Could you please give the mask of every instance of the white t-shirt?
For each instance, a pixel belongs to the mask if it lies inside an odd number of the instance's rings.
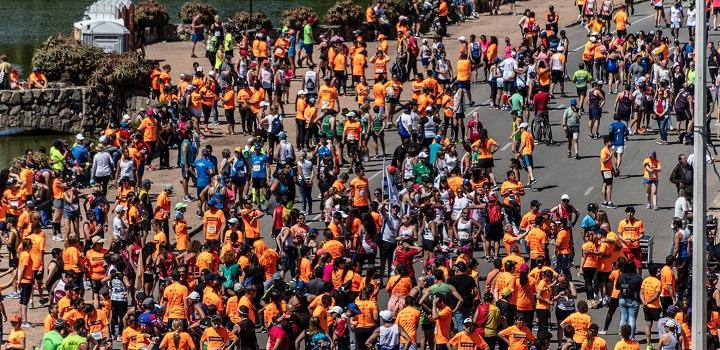
[[[113,220],[112,228],[114,237],[119,238],[123,238],[125,230],[126,232],[127,226],[125,223],[119,216],[115,216]]]
[[[676,201],[674,207],[674,213],[675,217],[682,218],[684,217],[684,213],[687,212],[691,212],[692,210],[690,203],[689,203],[685,197],[681,196],[676,199]]]
[[[562,60],[561,61],[562,54],[560,53],[556,53],[551,56],[551,70],[562,71],[564,70],[564,64]]]
[[[693,26],[693,28],[696,24],[696,9],[689,10],[688,8],[687,15],[687,20],[686,22],[687,26]]]
[[[672,23],[680,24],[681,20],[682,7],[678,8],[677,6],[672,6],[670,10],[670,15],[671,13],[670,19]]]
[[[506,58],[501,64],[501,66],[503,74],[503,79],[505,80],[512,79],[515,75],[515,71],[518,67],[517,61],[514,58],[510,57],[511,58]]]
[[[281,116],[279,115],[275,115],[269,114],[265,116],[265,117],[261,123],[262,125],[262,122],[267,121],[266,130],[268,133],[271,132],[272,125],[273,121],[277,118],[281,118]],[[283,120],[281,119],[280,119],[281,121]]]

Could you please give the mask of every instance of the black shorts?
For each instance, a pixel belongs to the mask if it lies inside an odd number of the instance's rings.
[[[626,122],[630,120],[631,113],[616,113],[617,116],[619,120],[626,121]]]
[[[253,178],[252,181],[252,188],[257,189],[265,188],[266,186],[267,181],[266,178]]]
[[[587,94],[587,86],[583,87],[578,87],[576,88],[578,96],[586,96]]]
[[[661,4],[660,6],[654,6],[655,10],[661,11],[665,9],[664,8]],[[720,8],[716,8],[712,10],[715,12],[713,13],[720,13]]]
[[[502,239],[504,234],[503,227],[503,222],[501,221],[498,223],[492,224],[488,223],[486,229],[485,236],[485,240],[493,242],[498,242]]]
[[[661,308],[657,308],[643,307],[644,317],[645,321],[651,322],[652,321],[657,321],[660,319],[661,315]]]
[[[482,169],[490,169],[494,167],[494,159],[492,158],[479,158],[477,162],[477,167],[481,168]]]
[[[713,14],[720,14],[720,7],[716,7],[714,8],[713,9]],[[656,8],[657,10],[657,7]],[[662,10],[662,7],[661,8]]]
[[[334,77],[338,80],[340,80],[345,79],[346,73],[345,75],[345,71],[334,71]]]
[[[422,242],[422,246],[423,250],[428,251],[434,251],[435,248],[437,244],[438,243],[434,240],[423,239]]]
[[[602,272],[596,271],[594,278],[594,284],[598,286],[601,286],[608,282],[609,278],[610,272]]]
[[[563,71],[557,70],[552,70],[551,73],[551,78],[552,83],[559,83],[563,81],[564,73]]]
[[[347,141],[346,143],[347,149],[347,153],[350,155],[354,155],[358,156],[358,145],[357,141]]]
[[[244,188],[244,187],[246,183],[246,179],[244,178],[231,178],[231,180],[233,184],[236,188],[240,188],[240,189]]]
[[[608,185],[612,185],[614,176],[612,171],[608,171],[609,175],[609,177],[606,177],[605,174],[607,172],[601,171],[601,177],[603,181],[603,184]]]
[[[235,113],[235,109],[225,109],[225,114],[226,120],[230,125],[235,124],[235,119],[234,117]]]
[[[676,111],[676,121],[680,122],[681,121],[691,120],[689,111],[687,108],[682,110]]]
[[[36,271],[34,271],[34,277],[36,281],[42,282],[42,281],[44,277],[44,269],[41,268],[40,270]]]
[[[627,34],[627,30],[625,29],[623,30],[618,30],[616,31],[618,36],[618,37],[622,38],[626,36]]]
[[[91,283],[92,289],[94,294],[99,294],[100,290],[104,285],[101,280],[92,280],[91,278]]]
[[[30,300],[32,296],[33,288],[33,284],[31,283],[20,283],[20,296],[19,303],[26,306],[28,305]]]

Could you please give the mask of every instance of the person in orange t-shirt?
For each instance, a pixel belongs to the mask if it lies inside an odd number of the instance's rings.
[[[435,345],[443,345],[447,346],[451,337],[452,309],[447,304],[444,296],[438,293],[432,301],[432,320],[435,321]]]
[[[466,318],[463,322],[463,331],[456,334],[452,337],[448,343],[448,348],[451,350],[486,350],[490,348],[485,341],[475,330],[476,326],[472,319],[473,318]]]
[[[640,240],[644,234],[644,226],[643,222],[635,217],[635,208],[631,206],[625,209],[626,219],[621,220],[619,223],[616,231],[620,237],[623,244],[623,249],[628,260],[634,262],[640,271],[642,265],[642,252],[640,248]]]
[[[222,241],[222,230],[225,225],[225,217],[224,212],[218,209],[217,205],[214,206],[210,205],[208,211],[207,209],[203,215],[203,230],[206,241]]]
[[[189,291],[187,287],[180,283],[181,276],[179,272],[174,272],[172,278],[172,283],[165,288],[163,292],[162,298],[165,311],[163,318],[163,322],[170,323],[174,320],[184,320],[189,319],[190,314],[189,312],[190,308],[188,296],[189,296]]]
[[[498,339],[508,345],[508,350],[527,350],[530,344],[536,340],[530,329],[525,324],[523,315],[515,314],[514,325],[504,329],[498,333]]]
[[[661,290],[662,288],[661,281],[657,278],[658,272],[657,264],[648,264],[648,270],[649,276],[644,279],[640,287],[640,296],[645,322],[645,335],[648,344],[650,344],[653,321],[659,321],[662,311],[660,301]]]
[[[357,208],[361,213],[367,212],[369,208],[369,199],[370,195],[369,188],[369,180],[365,177],[365,173],[364,168],[360,167],[355,168],[357,176],[350,182],[350,188],[352,196],[352,203],[353,207]]]
[[[92,236],[92,248],[85,253],[85,265],[87,268],[92,285],[93,294],[98,294],[103,285],[102,281],[106,275],[104,258],[107,253],[107,250],[103,248],[104,239],[99,236]]]
[[[21,243],[20,251],[18,258],[17,276],[16,278],[19,284],[20,296],[21,313],[24,320],[27,320],[28,303],[32,297],[33,287],[33,283],[35,275],[33,269],[33,264],[30,252],[32,244],[29,239],[24,239]]]
[[[578,344],[582,344],[587,337],[588,332],[589,328],[592,323],[592,319],[590,315],[587,314],[588,310],[588,302],[582,300],[577,303],[577,311],[571,314],[561,322],[559,327],[561,328],[569,324],[574,328],[575,332],[573,337],[573,341]]]

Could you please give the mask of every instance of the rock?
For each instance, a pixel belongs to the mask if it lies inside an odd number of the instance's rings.
[[[5,115],[5,114],[9,109],[9,107],[5,104],[0,104],[0,115]]]
[[[57,114],[59,109],[57,104],[51,104],[49,107],[48,113],[51,115],[55,115]]]
[[[32,103],[33,99],[33,91],[28,90],[23,92],[21,98],[22,103],[26,105]]]
[[[33,98],[36,99],[40,98],[40,96],[45,94],[46,92],[43,90],[38,89],[36,90],[31,90],[32,92]]]
[[[0,103],[4,103],[2,104],[8,103],[12,95],[12,92],[10,91],[3,91],[1,92],[0,93]]]
[[[82,99],[82,90],[80,89],[74,89],[71,98],[75,101],[81,101]]]
[[[16,106],[13,106],[9,113],[9,115],[14,116],[18,115],[22,108],[22,106],[18,105],[14,105]]]
[[[11,98],[9,99],[8,103],[12,105],[19,105],[21,102],[21,92],[17,91],[14,91],[12,94]]]

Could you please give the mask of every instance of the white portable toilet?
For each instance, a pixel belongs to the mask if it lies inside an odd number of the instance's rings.
[[[101,49],[106,53],[123,53],[129,51],[129,39],[130,33],[126,27],[119,23],[109,20],[91,20],[81,22],[82,27],[81,32],[82,36],[81,40],[85,45],[97,47]]]

